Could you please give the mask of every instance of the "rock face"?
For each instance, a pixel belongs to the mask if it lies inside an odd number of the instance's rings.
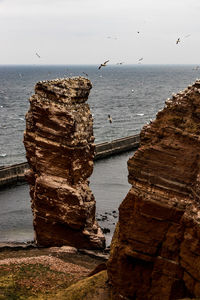
[[[92,116],[88,105],[86,102],[92,85],[89,80],[80,77],[78,78],[64,79],[38,82],[35,87],[35,94],[30,99],[30,108],[26,116],[26,130],[24,136],[24,143],[26,150],[26,154],[30,169],[25,175],[30,185],[30,191],[34,221],[35,238],[38,245],[47,246],[51,246],[70,245],[78,248],[97,249],[105,248],[105,239],[95,219],[95,199],[89,187],[88,177],[90,176],[93,170],[94,147],[93,124]]]
[[[186,297],[200,297],[200,81],[196,81],[194,84],[166,101],[166,107],[158,113],[156,119],[142,129],[140,147],[132,158],[128,160],[129,182],[133,185],[119,208],[119,221],[112,241],[110,258],[108,264],[108,273],[110,282],[113,287],[114,299],[178,299]]]

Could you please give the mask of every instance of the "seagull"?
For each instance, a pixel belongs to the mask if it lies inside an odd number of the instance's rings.
[[[100,69],[102,68],[100,67],[105,67],[106,65],[106,64],[110,61],[108,60],[106,61],[97,68]]]
[[[124,62],[123,62],[119,62],[115,64],[120,65],[124,64]]]
[[[137,61],[142,61],[144,59],[142,58],[141,58]]]
[[[107,39],[112,39],[117,40],[117,37],[114,37],[108,36]]]
[[[187,38],[191,36],[191,34],[189,34],[184,37]]]
[[[137,31],[138,34],[141,32]]]
[[[176,42],[176,44],[180,43],[180,38],[178,38]]]
[[[88,74],[84,72],[82,73],[85,74],[88,78]]]
[[[112,118],[108,113],[108,119],[111,124],[112,122]]]
[[[200,66],[197,66],[192,69],[194,70],[199,70]]]
[[[42,58],[41,57],[37,52],[35,53],[38,58]]]

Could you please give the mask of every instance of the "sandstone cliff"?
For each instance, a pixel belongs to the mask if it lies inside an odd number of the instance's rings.
[[[113,288],[114,299],[178,299],[186,297],[200,297],[200,81],[196,81],[193,85],[167,100],[164,109],[158,113],[156,119],[141,130],[141,144],[134,156],[128,160],[129,181],[133,186],[119,208],[119,221],[112,241],[110,258],[108,264],[108,276]]]
[[[24,143],[26,150],[26,154],[30,169],[25,175],[30,185],[30,191],[34,221],[35,238],[38,245],[48,246],[57,245],[70,245],[79,248],[86,248],[99,249],[104,248],[105,240],[103,235],[95,219],[95,199],[89,187],[88,177],[90,176],[93,170],[94,147],[93,124],[92,116],[87,101],[90,90],[92,86],[89,80],[79,77],[80,78],[63,79],[39,82],[35,85],[35,94],[30,99],[30,108],[26,116],[26,130],[24,136]]]

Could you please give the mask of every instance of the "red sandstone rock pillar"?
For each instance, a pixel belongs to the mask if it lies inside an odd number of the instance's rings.
[[[196,83],[166,101],[165,109],[158,113],[156,119],[142,129],[140,147],[128,162],[129,178],[132,187],[119,208],[119,221],[112,241],[110,258],[108,264],[108,275],[113,288],[114,299],[140,299],[169,300],[190,297],[200,297],[200,80]]]
[[[73,78],[71,79],[59,79],[48,81],[38,82],[35,87],[35,94],[30,99],[30,108],[26,116],[26,130],[24,136],[24,143],[26,150],[26,154],[30,168],[26,175],[26,177],[30,185],[30,191],[34,221],[35,240],[38,245],[49,246],[70,245],[78,248],[97,249],[105,248],[105,239],[95,219],[95,199],[89,187],[88,177],[92,174],[93,168],[94,148],[93,123],[92,116],[87,101],[90,90],[92,87],[90,81],[84,78]]]

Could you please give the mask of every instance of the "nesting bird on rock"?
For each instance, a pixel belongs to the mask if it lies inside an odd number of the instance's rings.
[[[106,61],[97,68],[100,69],[102,68],[100,67],[105,67],[106,65],[106,64],[110,61],[108,60]]]

